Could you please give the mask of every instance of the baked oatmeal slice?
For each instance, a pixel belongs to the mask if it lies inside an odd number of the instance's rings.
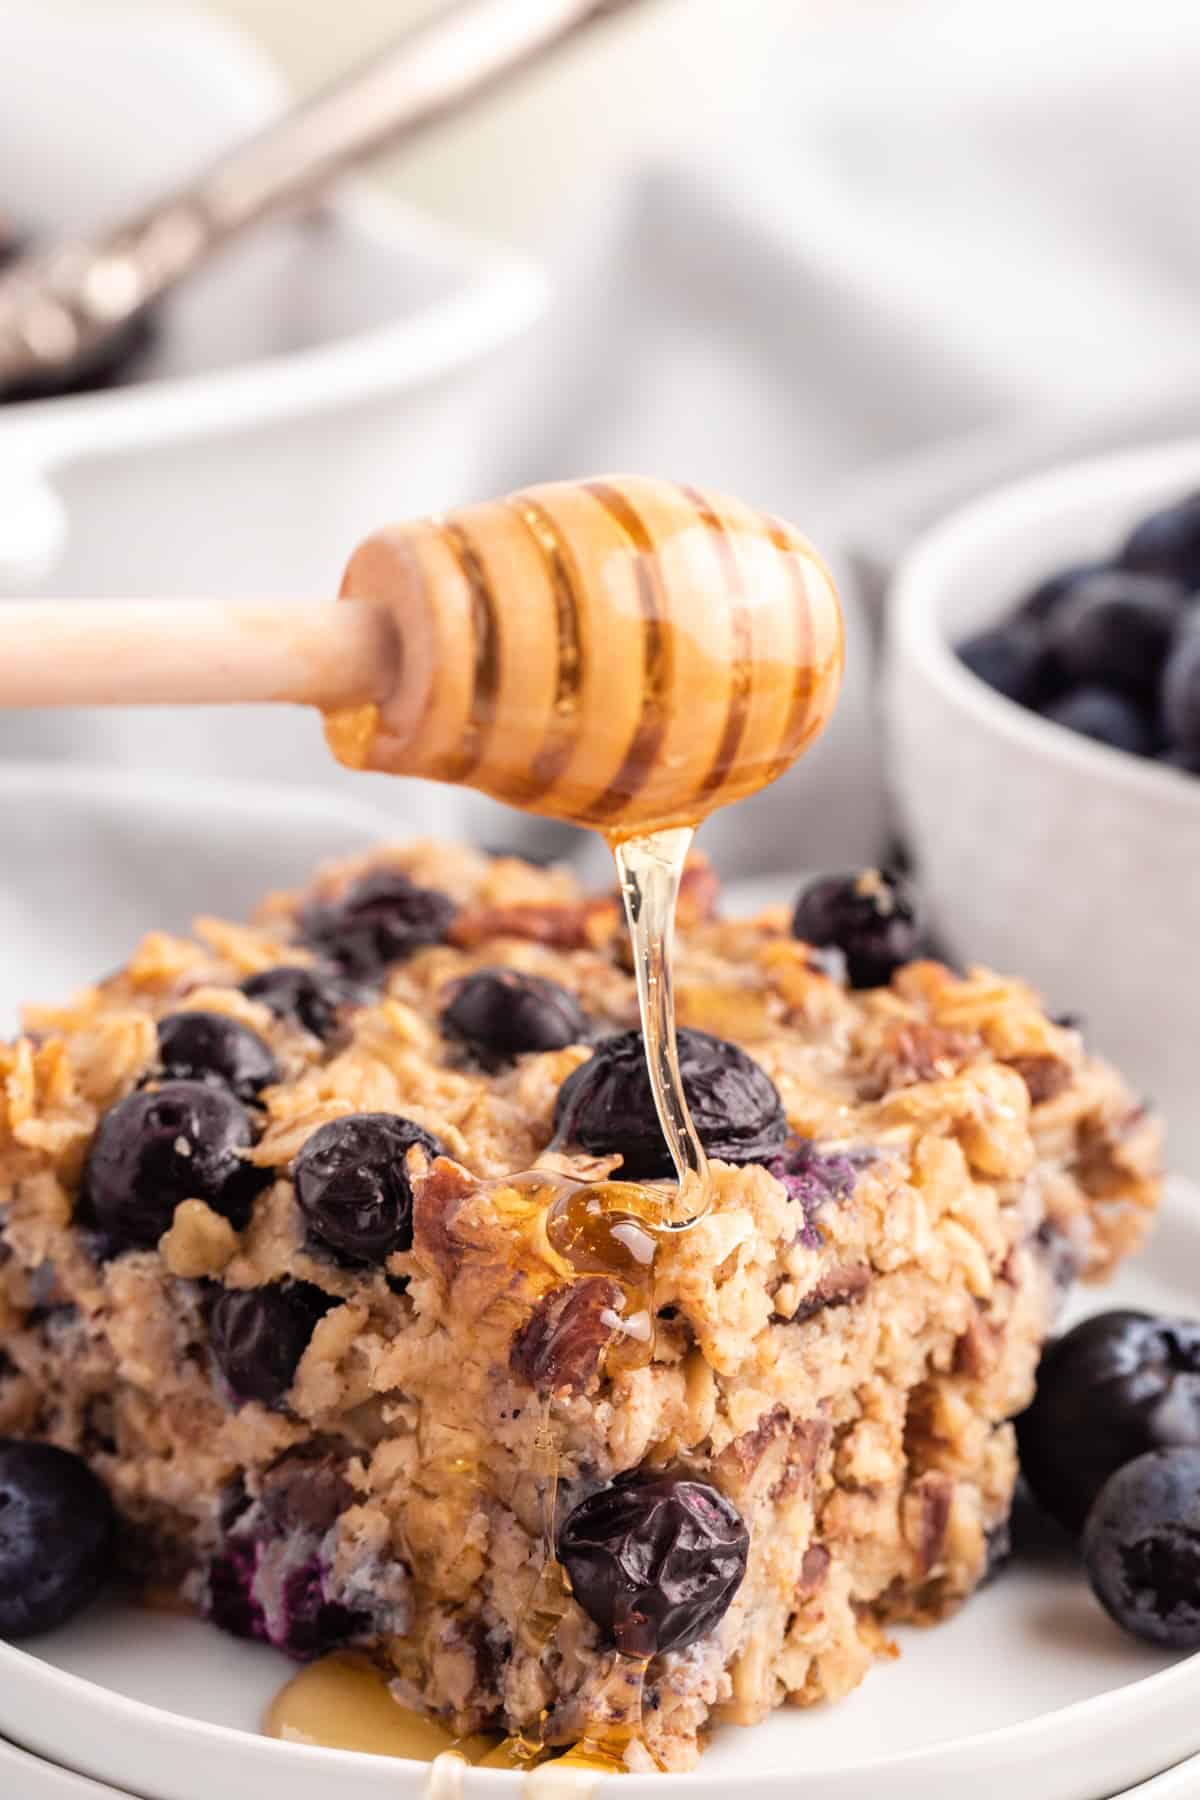
[[[877,988],[852,988],[776,914],[722,921],[711,871],[698,862],[685,879],[677,973],[686,1085],[713,1161],[710,1211],[686,1234],[648,1234],[617,1219],[627,1257],[585,1268],[548,1211],[625,1174],[650,1185],[668,1173],[635,1040],[636,995],[615,897],[583,895],[566,873],[422,844],[323,872],[306,895],[274,897],[249,927],[201,918],[191,940],[152,934],[122,971],[61,1009],[30,1008],[26,1036],[0,1050],[0,1432],[49,1440],[82,1453],[116,1498],[131,1576],[175,1591],[219,1624],[306,1658],[349,1644],[377,1657],[401,1698],[467,1733],[487,1726],[570,1744],[613,1699],[614,1640],[648,1655],[643,1750],[671,1770],[692,1766],[709,1725],[843,1696],[891,1646],[892,1621],[939,1619],[976,1586],[1003,1536],[1016,1469],[1011,1418],[1029,1401],[1039,1350],[1071,1279],[1102,1276],[1140,1241],[1158,1199],[1158,1130],[1117,1077],[1019,983],[917,960]],[[576,1592],[559,1592],[544,1622],[543,1519],[547,1507]],[[700,1584],[676,1581],[682,1544]]]

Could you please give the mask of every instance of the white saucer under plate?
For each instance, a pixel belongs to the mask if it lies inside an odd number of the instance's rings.
[[[695,1776],[671,1778],[671,1790],[716,1800],[742,1794],[764,1800],[794,1796],[799,1777],[825,1800],[931,1800],[959,1800],[967,1785],[974,1800],[1102,1800],[1200,1752],[1200,1656],[1176,1658],[1125,1638],[1102,1614],[1077,1567],[1048,1552],[1020,1559],[949,1624],[931,1632],[903,1631],[901,1661],[875,1670],[861,1690],[837,1708],[780,1712],[755,1730],[722,1729]],[[425,1765],[279,1743],[256,1735],[263,1709],[289,1669],[272,1651],[232,1641],[194,1620],[109,1606],[25,1650],[0,1644],[0,1732],[39,1755],[154,1800],[420,1800],[429,1792]],[[1149,1251],[1108,1293],[1088,1295],[1085,1311],[1116,1303],[1193,1312],[1200,1257],[1200,1190],[1177,1183]],[[462,1781],[463,1800],[519,1795],[520,1776],[470,1769]],[[618,1790],[625,1800],[662,1800],[662,1777],[623,1777]]]
[[[0,1741],[0,1794],[7,1800],[134,1800],[127,1793],[76,1774],[19,1749],[13,1745]]]

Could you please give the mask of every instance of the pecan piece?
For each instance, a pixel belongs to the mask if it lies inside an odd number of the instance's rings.
[[[801,1300],[792,1316],[792,1322],[802,1323],[829,1309],[851,1306],[861,1301],[869,1288],[872,1278],[872,1271],[869,1263],[862,1262],[833,1267],[825,1272],[810,1291]]]
[[[798,1491],[811,1481],[817,1461],[831,1435],[829,1423],[821,1418],[794,1422],[786,1406],[777,1402],[752,1429],[730,1442],[717,1458],[716,1467],[727,1481],[743,1490],[757,1478],[772,1500],[779,1501]]]
[[[619,1284],[609,1277],[597,1276],[555,1288],[543,1297],[524,1326],[515,1335],[510,1354],[511,1373],[545,1397],[557,1393],[583,1394],[596,1378],[604,1353],[616,1334],[622,1294]]]
[[[752,1429],[731,1441],[721,1452],[717,1460],[717,1467],[725,1474],[738,1476],[745,1482],[754,1474],[767,1451],[790,1424],[791,1417],[787,1407],[777,1402],[768,1412],[762,1415]]]
[[[801,1564],[799,1580],[796,1589],[796,1599],[801,1600],[809,1599],[819,1590],[826,1580],[832,1559],[829,1550],[822,1544],[810,1544],[804,1554]]]
[[[322,1535],[329,1530],[341,1514],[355,1503],[357,1496],[345,1473],[344,1459],[337,1449],[317,1439],[285,1452],[263,1477],[261,1502],[269,1518],[283,1531],[307,1530]]]
[[[463,1256],[463,1245],[453,1232],[454,1220],[464,1199],[476,1185],[466,1171],[445,1157],[437,1157],[426,1175],[413,1182],[413,1251],[427,1264],[433,1267],[448,1286],[458,1271]]]
[[[941,1471],[929,1471],[918,1478],[905,1496],[903,1504],[905,1535],[914,1552],[919,1575],[924,1578],[932,1573],[944,1551],[955,1484],[953,1478]]]
[[[807,1489],[812,1481],[818,1460],[830,1441],[832,1432],[827,1419],[795,1421],[792,1428],[783,1471],[770,1490],[770,1498],[777,1502],[803,1489]]]
[[[886,1048],[898,1078],[926,1082],[955,1076],[978,1047],[978,1039],[971,1034],[918,1021],[910,1021],[899,1026],[890,1037]]]
[[[584,949],[590,944],[587,909],[584,903],[522,903],[508,906],[487,906],[464,910],[451,923],[446,933],[447,941],[461,948],[473,948],[499,937],[516,937],[563,949]]]
[[[1051,1055],[1033,1055],[1009,1059],[1009,1064],[1023,1079],[1028,1090],[1032,1105],[1037,1106],[1055,1098],[1072,1084],[1073,1071],[1067,1062]]]

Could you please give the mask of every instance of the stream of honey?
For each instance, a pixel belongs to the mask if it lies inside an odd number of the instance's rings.
[[[672,988],[672,956],[676,902],[693,828],[682,827],[611,841],[632,942],[640,1017],[654,1102],[678,1180],[653,1187],[618,1181],[583,1183],[539,1169],[496,1184],[519,1191],[543,1214],[546,1243],[569,1271],[581,1276],[600,1272],[616,1279],[623,1293],[619,1332],[606,1355],[608,1370],[635,1368],[651,1360],[654,1342],[654,1267],[661,1233],[687,1229],[702,1216],[708,1204],[706,1156],[688,1109],[679,1069]],[[276,1696],[263,1722],[267,1735],[291,1741],[430,1762],[425,1800],[458,1800],[467,1766],[523,1770],[529,1800],[583,1800],[601,1775],[626,1772],[626,1751],[640,1736],[645,1663],[614,1653],[582,1740],[561,1756],[546,1747],[538,1734],[505,1738],[490,1733],[457,1739],[442,1724],[393,1700],[386,1677],[364,1657],[333,1655],[303,1670]],[[536,1656],[551,1642],[569,1602],[569,1586],[555,1550],[555,1520],[559,1451],[551,1404],[541,1406],[531,1471],[537,1490],[541,1530],[540,1566],[516,1629],[519,1647]]]

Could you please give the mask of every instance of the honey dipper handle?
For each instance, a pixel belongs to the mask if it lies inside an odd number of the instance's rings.
[[[370,702],[388,693],[399,661],[399,638],[388,614],[369,604],[349,606],[334,603],[174,601],[31,601],[0,604],[0,706],[12,708],[146,704],[293,702],[335,708]]]

